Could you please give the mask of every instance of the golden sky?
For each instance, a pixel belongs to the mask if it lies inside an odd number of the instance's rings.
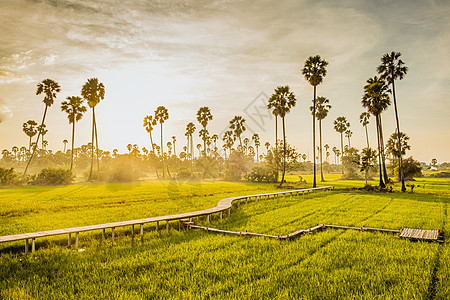
[[[318,86],[318,95],[329,98],[332,108],[328,117],[323,121],[324,143],[339,147],[339,136],[333,129],[332,121],[339,116],[347,116],[353,132],[352,146],[365,147],[365,134],[359,122],[359,114],[363,111],[360,102],[366,79],[375,75],[381,57],[385,52],[400,51],[409,71],[405,78],[396,85],[401,130],[410,136],[412,149],[408,154],[428,163],[435,157],[440,162],[449,161],[450,135],[449,122],[450,104],[450,1],[418,1],[414,0],[382,1],[361,0],[335,1],[290,0],[282,1],[231,1],[96,0],[1,0],[0,5],[0,149],[27,145],[28,138],[22,131],[22,124],[30,119],[40,122],[44,106],[41,96],[35,96],[36,84],[47,77],[56,80],[62,89],[55,104],[49,109],[47,121],[49,149],[62,150],[64,138],[70,140],[71,130],[65,114],[60,111],[60,103],[68,96],[78,96],[86,78],[97,77],[106,87],[106,98],[97,107],[99,143],[102,149],[124,152],[128,143],[149,147],[148,135],[142,127],[143,116],[153,113],[157,106],[164,105],[168,108],[170,117],[165,124],[164,135],[167,143],[173,135],[177,136],[177,152],[185,142],[185,124],[194,120],[197,109],[202,106],[209,106],[214,117],[209,126],[210,133],[221,133],[236,114],[247,119],[247,138],[254,132],[259,133],[263,144],[274,139],[274,124],[260,102],[278,86],[288,84],[297,96],[298,104],[287,117],[287,141],[295,145],[300,153],[311,153],[311,116],[309,111],[313,90],[301,75],[301,69],[308,56],[319,54],[329,62],[328,73],[322,85]],[[90,110],[77,125],[76,146],[90,142]],[[393,107],[383,114],[385,140],[395,130]],[[369,125],[372,145],[376,144],[374,122]],[[159,130],[154,130],[155,138],[159,141]]]

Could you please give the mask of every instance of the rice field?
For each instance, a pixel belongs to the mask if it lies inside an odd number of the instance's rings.
[[[143,239],[133,238],[126,229],[118,230],[115,244],[111,246],[111,240],[101,240],[98,234],[81,234],[80,249],[66,247],[66,237],[43,239],[35,253],[24,254],[22,243],[0,244],[0,299],[99,299],[241,298],[358,299],[447,299],[450,294],[450,247],[448,241],[442,244],[401,240],[391,234],[336,230],[330,229],[290,241],[219,235],[198,230],[182,231],[173,230],[156,232],[149,224]],[[233,195],[252,194],[276,190],[273,185],[219,182],[202,182],[178,184],[178,188],[168,189],[169,182],[144,182],[133,184],[103,185],[76,185],[64,187],[33,187],[0,190],[1,235],[31,231],[130,219],[199,209],[214,206],[220,199]],[[204,219],[194,220],[199,224],[237,231],[245,231],[278,235],[313,226],[320,223],[398,229],[402,227],[449,230],[448,205],[450,201],[450,184],[448,180],[425,179],[416,182],[415,193],[373,193],[346,190],[348,186],[363,186],[364,182],[336,181],[326,182],[337,187],[334,191],[298,196],[250,202],[234,209],[231,217],[219,220],[216,216],[209,225]]]

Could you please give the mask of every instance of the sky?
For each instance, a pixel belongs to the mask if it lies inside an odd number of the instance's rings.
[[[42,95],[36,96],[36,85],[47,77],[57,81],[62,89],[46,117],[48,148],[54,151],[62,150],[64,138],[70,141],[71,129],[66,114],[61,112],[60,105],[68,96],[79,96],[82,86],[88,78],[97,77],[105,86],[105,99],[95,107],[100,149],[125,151],[128,143],[150,148],[149,136],[142,126],[143,118],[162,104],[169,110],[169,118],[164,125],[163,132],[165,143],[176,135],[178,153],[185,144],[185,127],[188,122],[196,122],[196,111],[203,106],[209,106],[214,118],[207,127],[211,134],[219,134],[227,129],[229,121],[236,115],[242,115],[247,121],[246,138],[257,132],[263,144],[274,140],[274,119],[265,107],[267,99],[277,86],[288,85],[297,97],[297,104],[286,118],[287,140],[302,153],[312,155],[312,119],[309,110],[313,96],[313,89],[300,73],[306,58],[318,54],[329,62],[327,75],[317,89],[318,95],[329,98],[332,107],[327,118],[323,120],[323,141],[332,147],[341,145],[339,135],[333,129],[333,120],[344,115],[350,122],[353,133],[351,145],[360,148],[366,147],[365,132],[359,121],[363,88],[367,79],[376,75],[376,69],[384,52],[398,51],[409,70],[403,80],[395,82],[401,130],[409,135],[411,148],[407,155],[428,163],[435,157],[439,162],[449,161],[450,135],[450,0],[421,1],[413,0],[384,1],[358,0],[327,1],[309,0],[259,1],[205,0],[190,1],[160,0],[0,0],[0,149],[10,149],[14,146],[27,146],[28,138],[22,131],[22,124],[31,119],[40,123],[44,108]],[[77,124],[75,146],[90,142],[92,115],[90,109]],[[395,110],[391,106],[383,115],[385,141],[395,129]],[[376,144],[374,118],[368,128],[372,148]],[[152,132],[158,142],[160,132],[158,127]],[[195,143],[201,142],[197,134]]]

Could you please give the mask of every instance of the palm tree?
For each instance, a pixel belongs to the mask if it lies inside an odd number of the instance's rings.
[[[345,131],[345,135],[348,139],[348,144],[349,148],[351,148],[351,144],[350,139],[353,133],[350,129],[348,129]]]
[[[400,59],[401,53],[392,51],[389,55],[389,53],[384,54],[381,59],[381,65],[377,69],[378,73],[381,74],[381,79],[385,80],[392,85],[392,91],[396,121],[396,125],[397,135],[400,136],[400,132],[399,123],[398,113],[395,90],[395,80],[397,79],[402,80],[407,73],[408,69],[404,64],[404,62]],[[405,192],[406,190],[403,173],[402,155],[400,139],[398,139],[399,157],[398,155],[399,163],[399,171],[400,177],[402,184],[402,192]]]
[[[46,125],[44,124],[42,124],[37,127],[38,132],[41,134],[42,138],[42,148],[44,148],[44,144],[43,143],[45,136],[48,132],[47,128],[46,130]]]
[[[410,150],[411,148],[408,142],[410,138],[406,133],[400,132],[400,143],[401,147],[399,149],[398,144],[398,140],[399,140],[397,132],[393,132],[395,133],[392,133],[386,144],[386,147],[387,153],[391,154],[392,159],[393,161],[392,165],[395,167],[397,164],[396,159],[398,159],[400,150],[401,148],[401,153],[400,153],[403,157],[406,153],[406,150]],[[400,175],[401,175],[399,171],[399,173],[399,178],[397,179],[401,180]]]
[[[229,149],[230,153],[229,153],[231,156],[231,149],[235,141],[233,132],[230,130],[226,130],[228,131],[225,131],[223,136],[222,139],[224,142],[225,158],[226,160],[226,149]]]
[[[216,143],[219,138],[217,134],[213,134],[211,137],[211,138],[214,143],[214,148],[218,148],[217,147]]]
[[[209,131],[207,129],[203,128],[199,131],[199,137],[204,141],[203,156],[205,156],[207,152],[206,146],[207,142],[209,139]]]
[[[205,133],[207,130],[207,126],[210,120],[214,119],[213,118],[209,107],[201,107],[197,112],[197,119],[198,121],[202,126]],[[206,135],[203,135],[204,148],[204,155],[206,155]]]
[[[385,187],[385,182],[388,182],[387,174],[385,166],[384,149],[383,135],[382,130],[381,113],[390,105],[389,93],[389,89],[385,81],[376,76],[372,78],[370,78],[366,81],[367,83],[364,87],[364,94],[361,102],[363,107],[367,108],[368,112],[375,116],[377,133],[378,150],[380,170],[380,187]],[[383,172],[384,174],[384,183],[383,180]]]
[[[72,134],[71,161],[70,170],[71,172],[73,167],[74,147],[75,125],[83,116],[83,115],[87,110],[86,106],[83,105],[83,98],[76,96],[70,96],[66,98],[69,101],[63,101],[61,104],[61,110],[69,115],[68,116],[69,124],[72,124]],[[66,145],[67,141],[68,140],[64,140],[65,144]],[[65,152],[65,146],[64,147],[64,154]]]
[[[331,147],[327,144],[325,144],[324,147],[326,151],[326,153],[328,153],[326,158],[326,162],[328,162],[328,158],[329,154],[328,149]]]
[[[302,73],[307,81],[314,87],[313,112],[313,157],[315,157],[315,134],[316,104],[316,87],[323,82],[323,78],[326,76],[327,72],[326,68],[328,64],[328,62],[324,60],[318,55],[314,56],[310,56],[305,62],[304,68],[302,69]],[[314,159],[314,171],[313,188],[316,187],[316,164]]]
[[[242,141],[241,137],[242,133],[246,130],[245,124],[244,126],[246,120],[241,116],[236,116],[228,123],[230,124],[229,126],[232,131],[233,129],[234,136],[235,134],[236,139],[239,139],[241,148],[242,146]]]
[[[340,133],[341,141],[341,153],[344,153],[343,146],[343,133],[347,130],[350,125],[350,124],[345,117],[341,116],[343,117],[338,117],[334,122],[334,128],[336,132]],[[343,167],[342,169],[342,174],[343,172]]]
[[[248,147],[248,145],[250,141],[248,138],[244,138],[244,142],[243,140],[244,144],[244,149],[245,153],[247,153]]]
[[[37,123],[33,120],[28,120],[27,122],[23,123],[23,131],[29,138],[29,146],[28,151],[32,150],[31,149],[32,137],[36,135],[37,133],[37,127],[36,129]]]
[[[271,143],[267,142],[264,144],[266,148],[266,154],[267,154],[269,150],[270,144]]]
[[[163,123],[169,118],[168,109],[163,106],[159,106],[155,111],[155,121],[160,123],[160,144],[162,164],[163,174],[163,178],[165,178],[164,161],[164,157],[163,138]]]
[[[145,129],[149,134],[151,144],[153,153],[155,153],[155,149],[154,144],[152,138],[152,132],[157,123],[155,117],[154,119],[152,115],[148,115],[144,117],[143,122],[143,126]]]
[[[63,153],[67,152],[66,151],[66,147],[68,142],[67,139],[64,139],[63,142],[64,146],[63,147]]]
[[[283,136],[283,168],[282,179],[280,184],[280,188],[284,181],[286,166],[286,144],[285,121],[285,117],[296,104],[297,99],[296,99],[294,94],[290,90],[289,86],[288,85],[284,86],[280,86],[275,89],[273,95],[269,99],[268,105],[268,109],[276,109],[278,113],[282,120]]]
[[[98,103],[102,100],[104,100],[105,92],[105,88],[103,83],[99,82],[97,78],[89,78],[83,86],[81,91],[81,95],[86,101],[89,107],[92,108],[93,117],[92,120],[92,127],[91,150],[91,163],[90,172],[89,176],[88,181],[90,181],[92,177],[93,166],[94,162],[94,138],[95,136],[97,155],[97,166],[99,171],[99,163],[98,142],[97,129],[95,115],[95,108]]]
[[[191,168],[192,166],[192,161],[194,157],[193,144],[193,133],[195,132],[196,128],[194,123],[192,122],[191,122],[186,125],[186,132],[185,134],[188,138],[188,143],[190,137],[190,145],[191,163]]]
[[[44,100],[45,108],[41,124],[41,129],[43,126],[46,118],[47,110],[54,102],[56,98],[56,94],[60,92],[61,89],[59,85],[56,81],[50,79],[46,79],[39,83],[38,82],[37,88],[36,95],[45,94]],[[33,148],[33,151],[28,161],[24,171],[23,175],[25,175],[36,150],[41,132],[39,131],[37,136],[36,143]]]
[[[332,150],[335,155],[335,164],[337,164],[337,153],[338,149],[335,147],[333,147]]]
[[[174,156],[176,156],[176,136],[172,136],[172,138],[173,144],[172,142],[173,146]]]
[[[329,99],[328,99],[324,97],[317,97],[315,104],[310,107],[311,112],[316,111],[316,119],[318,120],[319,124],[319,138],[320,142],[319,153],[320,164],[321,176],[321,182],[325,182],[323,175],[323,167],[322,134],[322,120],[327,116],[330,109],[331,109],[331,105],[329,103]]]
[[[259,152],[260,140],[259,135],[255,133],[254,135],[253,133],[252,139],[254,142],[256,150],[257,162],[259,162]]]
[[[360,116],[360,122],[365,129],[367,142],[367,148],[370,148],[369,141],[367,125],[369,124],[370,114],[367,112],[362,112]]]

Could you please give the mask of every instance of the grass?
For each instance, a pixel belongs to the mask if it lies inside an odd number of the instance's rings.
[[[323,232],[301,237],[291,242],[210,234],[200,231],[145,231],[144,240],[134,239],[124,230],[119,231],[115,246],[108,240],[102,241],[97,234],[81,234],[80,246],[84,251],[62,247],[66,238],[57,237],[46,240],[34,254],[23,254],[23,243],[0,244],[0,298],[9,299],[31,298],[46,299],[91,299],[240,298],[272,298],[327,299],[344,298],[369,299],[428,298],[445,299],[450,293],[450,247],[448,241],[442,245],[396,239],[392,234],[327,229]],[[98,185],[77,185],[65,187],[38,187],[7,189],[0,190],[1,235],[29,231],[97,223],[120,219],[130,219],[211,207],[220,199],[231,195],[250,194],[274,190],[274,185],[218,182],[183,183],[171,189],[168,182],[143,182],[138,184]],[[369,193],[361,191],[348,191],[347,187],[364,186],[364,182],[336,180],[339,175],[327,176],[328,184],[336,186],[335,191],[252,202],[235,209],[230,217],[222,220],[214,219],[212,225],[222,229],[273,234],[284,234],[321,223],[398,229],[402,226],[427,229],[441,228],[450,233],[447,208],[450,203],[450,184],[448,180],[422,179],[414,184],[426,187],[415,188],[415,193]],[[302,175],[307,181],[310,187],[310,177]]]

